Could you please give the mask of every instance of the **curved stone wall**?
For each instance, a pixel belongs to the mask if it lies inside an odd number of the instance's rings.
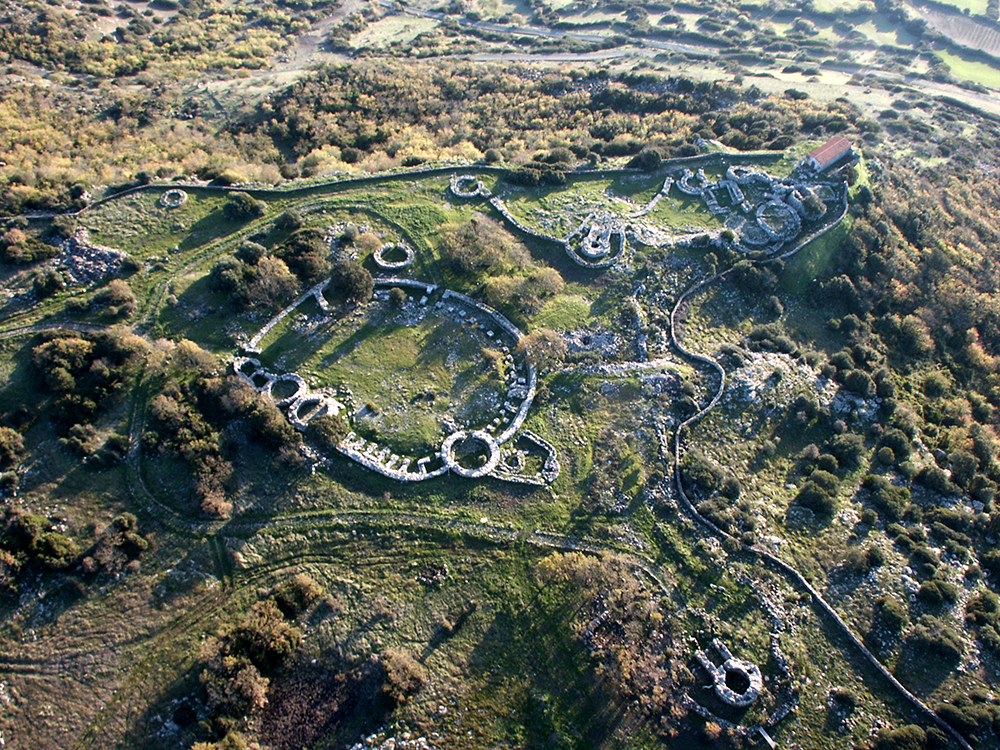
[[[420,481],[450,472],[465,478],[475,479],[487,476],[520,483],[547,484],[558,478],[559,466],[554,447],[531,432],[524,436],[545,455],[542,471],[528,477],[505,461],[515,451],[501,449],[520,429],[533,402],[537,381],[536,369],[526,360],[516,361],[513,354],[522,337],[521,331],[497,311],[460,293],[445,289],[438,297],[438,286],[409,279],[387,277],[374,280],[376,288],[400,287],[413,289],[422,295],[417,305],[478,329],[504,354],[507,369],[506,390],[502,406],[495,415],[484,415],[484,429],[455,431],[446,438],[436,453],[420,458],[398,455],[388,446],[369,441],[352,432],[338,445],[338,451],[367,468],[399,481]],[[294,373],[277,374],[265,369],[257,357],[242,355],[233,359],[233,371],[258,391],[286,410],[290,423],[303,431],[310,421],[323,414],[338,414],[347,407],[332,394],[324,390],[312,391],[302,377]],[[309,297],[321,298],[328,281],[315,286],[265,324],[244,349],[249,355],[256,354],[264,337]],[[470,469],[461,465],[452,454],[456,441],[467,438],[480,440],[489,453],[483,466]],[[274,387],[284,383],[292,383],[295,389],[286,395],[275,394]],[[385,300],[385,291],[378,291],[376,297]],[[320,305],[328,313],[329,305]]]

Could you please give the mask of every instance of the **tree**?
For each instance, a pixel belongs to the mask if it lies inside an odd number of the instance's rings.
[[[296,232],[280,247],[276,250],[275,255],[283,260],[291,271],[305,284],[314,283],[327,274],[331,268],[328,260],[329,248],[324,233],[314,229],[307,229]]]
[[[334,267],[330,282],[330,288],[338,298],[346,302],[363,302],[369,300],[374,290],[374,282],[372,276],[365,268],[355,261],[346,260],[340,262]]]
[[[230,195],[229,200],[225,203],[222,210],[225,217],[231,221],[246,221],[263,215],[266,210],[266,204],[262,201],[257,200],[245,192],[235,192]]]
[[[389,297],[390,303],[395,307],[402,307],[406,301],[408,296],[406,292],[401,287],[394,287],[390,290]]]
[[[478,273],[501,266],[520,267],[527,264],[530,257],[524,245],[494,221],[477,215],[467,222],[444,230],[441,234],[442,240],[440,247],[442,259],[450,264],[453,270],[460,275]]]
[[[259,260],[254,278],[247,291],[247,300],[254,306],[269,310],[274,310],[280,308],[290,301],[298,287],[298,281],[283,261],[270,255]]]

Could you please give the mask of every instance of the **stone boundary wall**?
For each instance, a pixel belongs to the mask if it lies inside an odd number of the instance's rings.
[[[426,295],[432,294],[437,290],[438,286],[414,280],[395,277],[383,277],[374,279],[375,287],[402,287],[422,290]],[[447,296],[447,289],[444,295]]]
[[[263,328],[257,333],[243,349],[248,352],[253,353],[260,353],[259,344],[273,328],[301,304],[311,297],[320,298],[330,280],[324,280],[313,287],[267,322]],[[325,299],[320,304],[325,310],[329,305],[324,305]]]
[[[65,212],[53,212],[37,211],[0,219],[24,218],[30,220],[51,219],[61,215],[76,216],[101,206],[116,199],[146,192],[166,191],[172,189],[182,189],[189,192],[198,191],[210,193],[243,192],[258,196],[290,196],[331,189],[345,189],[399,179],[430,177],[469,172],[505,175],[513,170],[509,168],[484,165],[454,165],[388,172],[321,182],[287,188],[259,187],[247,185],[221,186],[184,182],[137,185],[105,196],[75,211]],[[657,170],[650,172],[628,168],[615,168],[566,172],[568,177],[592,177],[654,174],[680,166],[712,166],[738,162],[767,163],[783,159],[784,151],[755,151],[738,153],[716,152],[688,157],[680,157],[664,161]]]

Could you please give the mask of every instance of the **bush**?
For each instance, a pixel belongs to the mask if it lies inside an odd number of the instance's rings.
[[[851,370],[844,376],[844,387],[849,390],[865,398],[871,398],[875,396],[876,392],[876,387],[874,382],[870,376],[865,372],[861,370]]]
[[[296,232],[281,246],[273,253],[279,258],[285,262],[290,270],[305,284],[311,284],[316,282],[330,271],[330,264],[328,259],[329,249],[325,236],[322,232],[314,229],[307,229]]]
[[[256,200],[246,192],[235,192],[230,194],[229,200],[224,205],[222,210],[225,217],[231,221],[246,221],[263,215],[266,210],[266,204],[262,201]]]
[[[120,279],[114,279],[101,289],[93,294],[90,300],[91,309],[100,310],[106,316],[113,319],[124,318],[133,314],[139,305],[128,283]]]
[[[927,738],[925,731],[917,725],[908,725],[895,729],[880,729],[877,734],[873,746],[873,750],[925,750]]]
[[[394,708],[407,702],[411,696],[418,692],[422,687],[426,678],[425,670],[411,655],[400,651],[391,650],[380,656],[379,662],[385,672],[385,678],[381,691],[382,697]]]
[[[293,578],[277,586],[272,594],[275,604],[285,617],[290,619],[296,617],[303,612],[322,594],[322,590],[314,580],[305,574],[296,574]]]
[[[810,478],[800,490],[795,499],[802,506],[808,508],[821,517],[831,517],[837,509],[836,497]],[[812,474],[824,474],[825,472],[817,471]]]
[[[232,655],[244,657],[254,664],[265,675],[283,663],[301,643],[302,633],[287,622],[275,601],[270,598],[262,602],[257,602],[229,635],[229,650]]]
[[[954,604],[957,600],[959,591],[957,587],[948,582],[936,579],[932,579],[922,583],[918,591],[918,597],[925,603],[931,606],[937,606],[945,602]]]
[[[862,482],[862,486],[869,491],[872,504],[890,520],[897,521],[902,518],[910,499],[909,489],[893,486],[889,480],[881,476],[869,474],[865,476]],[[887,447],[882,450],[889,450]]]
[[[866,451],[863,436],[852,433],[845,433],[834,437],[829,441],[828,451],[835,456],[841,466],[852,468],[859,466]]]
[[[950,496],[956,496],[962,493],[959,487],[952,483],[943,470],[935,466],[926,466],[916,475],[916,481],[928,488],[943,495]]]
[[[905,608],[896,600],[888,596],[881,596],[876,600],[875,617],[876,623],[887,631],[892,634],[900,634],[908,619]]]
[[[330,288],[337,297],[347,302],[364,302],[371,298],[374,288],[374,283],[371,274],[357,262],[346,260],[337,264],[331,276]]]
[[[682,458],[680,467],[683,481],[686,486],[697,488],[705,497],[715,492],[725,477],[725,472],[717,463],[696,449],[692,449],[686,452]]]
[[[932,654],[942,658],[952,663],[960,660],[964,651],[964,646],[960,635],[952,627],[930,615],[924,615],[919,620],[909,640],[912,644],[916,653]]]
[[[275,220],[274,225],[276,229],[283,231],[293,231],[297,230],[303,226],[304,220],[301,214],[296,209],[288,209],[279,215]]]
[[[328,453],[334,451],[350,430],[347,423],[342,417],[329,414],[325,414],[311,420],[308,424],[306,432],[307,436],[316,441],[320,449]]]
[[[244,240],[234,254],[235,257],[244,263],[250,266],[255,266],[267,253],[266,249],[262,244],[248,240]]]
[[[24,448],[24,444],[23,437],[15,430],[9,427],[4,426],[0,426],[0,468],[6,468],[11,466],[19,460]]]

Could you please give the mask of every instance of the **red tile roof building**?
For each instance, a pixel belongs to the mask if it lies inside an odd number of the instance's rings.
[[[804,163],[816,171],[821,172],[838,163],[849,156],[853,156],[852,144],[848,139],[842,136],[837,136],[813,151],[805,157]]]

